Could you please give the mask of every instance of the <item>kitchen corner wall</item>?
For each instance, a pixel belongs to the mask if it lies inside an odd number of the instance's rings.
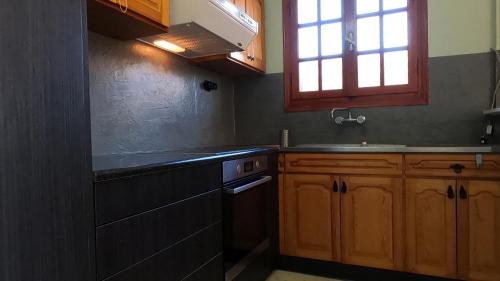
[[[174,150],[197,147],[229,145],[234,144],[235,128],[234,119],[234,84],[232,79],[212,73],[191,65],[185,60],[179,57],[135,41],[118,41],[93,33],[89,33],[89,87],[91,102],[92,139],[93,155]],[[201,89],[200,85],[205,79],[219,83],[217,91],[207,92]]]
[[[373,143],[399,143],[413,145],[479,144],[480,136],[485,134],[487,121],[481,111],[489,106],[494,82],[494,58],[489,52],[489,48],[496,48],[500,41],[499,34],[500,0],[428,0],[429,8],[429,43],[430,105],[423,106],[375,108],[354,110],[355,114],[367,115],[367,123],[362,126],[347,125],[340,128],[332,122],[327,111],[319,112],[285,113],[283,101],[283,50],[281,12],[281,0],[266,0],[266,43],[268,74],[264,76],[238,79],[235,84],[236,140],[237,144],[262,144],[279,143],[279,130],[285,128],[290,129],[291,143],[358,143],[364,140]],[[499,137],[489,140],[493,143],[500,143]],[[497,124],[496,132],[500,133],[500,128]]]

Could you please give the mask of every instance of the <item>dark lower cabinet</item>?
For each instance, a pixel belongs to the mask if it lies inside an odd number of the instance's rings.
[[[95,183],[96,213],[98,224],[96,228],[96,250],[97,280],[122,281],[155,281],[160,280],[179,281],[184,280],[223,281],[222,242],[222,182],[221,175],[222,167],[220,163],[180,168],[152,174],[133,176]]]
[[[216,239],[222,235],[221,223],[219,222],[208,227],[180,241],[172,247],[159,252],[135,265],[106,279],[110,281],[151,281],[166,280],[179,281],[189,276],[213,258],[221,253],[222,244],[221,239]],[[222,264],[219,264],[219,269],[222,274]],[[209,279],[204,279],[207,281],[213,281]]]
[[[196,271],[182,281],[195,281],[220,280],[224,280],[224,275],[221,269],[223,262],[223,258],[222,254],[220,254],[204,265]]]
[[[18,0],[1,2],[0,6],[0,281],[95,281],[94,220],[90,131],[90,112],[87,77],[86,1],[79,0],[43,1]]]

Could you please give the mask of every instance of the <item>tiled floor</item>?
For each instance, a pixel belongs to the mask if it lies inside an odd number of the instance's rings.
[[[340,280],[327,278],[308,275],[290,272],[277,270],[276,272],[275,270],[267,280],[268,281],[342,281]]]

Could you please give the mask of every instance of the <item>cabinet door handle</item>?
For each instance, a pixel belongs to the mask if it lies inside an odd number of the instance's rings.
[[[460,164],[453,164],[455,165],[451,165],[450,168],[453,169],[456,174],[458,174],[462,173],[463,169],[465,169],[465,166]]]
[[[460,198],[463,199],[467,199],[468,195],[466,190],[465,190],[464,186],[460,186]]]
[[[449,199],[454,199],[455,197],[454,192],[452,186],[449,186],[448,188],[447,195]]]
[[[337,181],[334,181],[333,186],[333,191],[334,193],[338,192],[338,185]]]
[[[342,182],[341,192],[345,194],[346,192],[347,194],[347,186],[345,182]]]

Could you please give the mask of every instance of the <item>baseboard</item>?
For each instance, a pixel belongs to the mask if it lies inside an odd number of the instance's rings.
[[[402,272],[369,268],[365,267],[348,265],[337,263],[313,260],[287,256],[280,256],[278,259],[277,268],[283,270],[314,275],[331,278],[355,281],[376,281],[380,280],[417,281],[452,281],[452,279],[448,279],[432,277],[408,273]]]

